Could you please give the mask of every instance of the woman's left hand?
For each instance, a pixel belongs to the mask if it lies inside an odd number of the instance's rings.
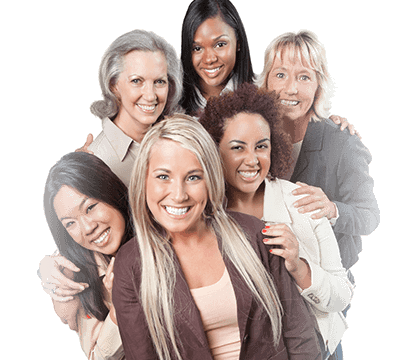
[[[347,127],[351,135],[357,135],[361,140],[361,136],[359,133],[355,128],[354,125],[348,122],[347,119],[337,115],[332,115],[328,118],[331,120],[336,124],[338,125],[341,124],[340,129],[342,132]]]
[[[114,270],[115,257],[113,257],[110,262],[107,269],[106,273],[103,279],[103,281],[104,285],[108,292],[109,296],[110,309],[109,313],[110,317],[117,326],[117,322],[115,309],[112,300],[112,290],[113,286],[114,276],[113,270]]]
[[[331,202],[321,188],[307,185],[307,184],[300,182],[296,182],[300,187],[291,192],[294,195],[300,195],[307,194],[310,196],[306,196],[301,199],[296,201],[293,205],[301,213],[307,213],[312,211],[321,210],[311,215],[311,219],[319,219],[325,216],[329,220],[337,216],[337,212],[335,204]]]
[[[262,241],[267,245],[278,245],[279,247],[272,248],[270,251],[272,254],[280,256],[285,259],[285,265],[287,269],[291,274],[297,271],[299,266],[299,245],[298,241],[296,237],[288,226],[284,224],[276,224],[274,225],[269,225],[264,228],[261,232],[267,237]]]

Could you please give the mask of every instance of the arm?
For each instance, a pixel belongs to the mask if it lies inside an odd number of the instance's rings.
[[[371,161],[371,156],[367,148],[359,141],[355,137],[350,137],[343,147],[337,169],[337,178],[338,182],[337,197],[333,200],[337,207],[339,212],[339,217],[334,227],[334,232],[352,235],[368,235],[377,228],[380,221],[380,214],[378,206],[373,190],[374,182],[372,178],[369,174],[369,164]]]
[[[307,241],[315,241],[318,245],[318,253],[315,258],[314,262],[305,250],[301,252],[302,256],[307,260],[311,270],[312,276],[312,283],[310,287],[302,290],[301,294],[313,307],[322,312],[339,312],[345,309],[352,299],[353,293],[353,286],[348,280],[346,271],[342,265],[338,244],[331,226],[326,218],[318,220],[309,219],[314,237],[305,239]]]
[[[316,334],[316,322],[306,304],[302,298],[294,282],[279,257],[269,253],[269,259],[270,267],[276,286],[283,309],[282,330],[282,334],[289,356],[290,360],[302,360],[306,359],[315,360],[321,359],[321,355]]]
[[[103,322],[89,316],[84,313],[80,321],[80,328],[79,335],[81,340],[81,344],[85,353],[90,360],[113,360],[124,359],[124,352],[118,327],[114,307],[112,301],[112,292],[114,273],[113,275],[114,261],[114,256],[107,268],[106,274],[103,279],[103,282],[107,291],[105,298],[109,309],[109,313]]]
[[[147,326],[146,319],[138,295],[138,289],[140,289],[141,273],[140,275],[139,253],[134,251],[134,238],[120,248],[116,256],[114,271],[113,302],[116,310],[118,323],[126,357],[128,359],[157,359]]]

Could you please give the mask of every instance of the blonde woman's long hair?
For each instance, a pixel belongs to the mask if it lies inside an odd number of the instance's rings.
[[[174,259],[174,253],[169,239],[164,230],[154,219],[146,203],[146,181],[151,150],[160,139],[167,139],[176,142],[196,155],[203,169],[208,195],[208,200],[203,215],[207,225],[213,228],[222,241],[223,257],[228,257],[244,279],[257,301],[265,310],[270,318],[276,347],[280,339],[281,329],[282,308],[273,282],[239,225],[225,212],[223,205],[225,194],[225,187],[221,161],[217,146],[203,127],[193,118],[180,114],[176,114],[151,128],[144,137],[133,171],[129,189],[129,195],[136,235],[140,250],[141,276],[141,286],[138,292],[153,343],[159,358],[165,360],[171,360],[171,347],[177,359],[182,359],[180,352],[181,343],[175,332],[173,294],[177,271]]]
[[[268,77],[273,65],[275,58],[278,57],[282,60],[286,51],[292,61],[299,60],[303,66],[308,67],[315,71],[318,81],[318,87],[312,107],[312,119],[315,121],[320,121],[328,116],[331,105],[330,99],[333,95],[334,89],[334,85],[329,73],[328,68],[325,49],[313,32],[307,30],[303,30],[298,33],[289,32],[281,35],[274,39],[268,46],[265,51],[264,60],[264,67],[256,82],[259,87],[268,89]]]

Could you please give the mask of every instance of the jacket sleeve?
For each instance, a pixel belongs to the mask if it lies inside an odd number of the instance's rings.
[[[157,359],[147,326],[145,317],[138,294],[138,289],[140,289],[140,282],[141,278],[139,268],[140,268],[138,252],[135,251],[136,247],[134,247],[135,240],[133,239],[120,248],[117,254],[114,269],[113,299],[113,303],[115,307],[117,320],[124,348],[126,359]]]
[[[378,206],[373,190],[374,182],[369,173],[369,165],[372,158],[370,153],[360,140],[354,136],[350,136],[344,144],[337,169],[337,200],[333,201],[337,206],[339,213],[339,217],[335,223],[334,230],[337,233],[342,233],[355,236],[364,235],[368,235],[377,228],[380,221],[380,214]]]
[[[302,249],[302,242],[307,241],[315,241],[318,245],[318,254],[313,258],[308,255],[307,251],[300,250],[300,256],[306,260],[311,270],[312,282],[311,287],[301,290],[301,294],[310,305],[322,312],[339,312],[345,309],[350,302],[353,294],[353,287],[347,277],[346,271],[342,265],[340,253],[335,235],[329,222],[325,217],[315,221],[306,215],[309,221],[310,227],[313,231],[314,238],[308,239],[303,239],[299,242]]]
[[[314,317],[299,292],[294,281],[286,269],[284,263],[281,258],[268,252],[263,247],[267,254],[270,271],[274,279],[283,310],[282,329],[282,334],[290,360],[302,360],[306,359],[315,360],[321,359],[321,354],[317,337],[318,326]],[[262,257],[267,255],[263,253]]]

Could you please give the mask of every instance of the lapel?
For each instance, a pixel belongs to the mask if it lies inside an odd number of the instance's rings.
[[[310,161],[311,152],[321,151],[323,147],[323,143],[324,127],[320,122],[310,121],[308,125],[299,155],[294,171],[290,180],[292,182],[296,182],[305,169],[307,168]]]
[[[176,284],[174,288],[173,301],[175,305],[175,317],[179,324],[185,324],[189,329],[189,333],[193,333],[203,347],[209,348],[209,346],[204,329],[199,311],[194,301],[177,257],[175,253],[175,260],[177,268],[176,280]],[[229,258],[223,256],[224,262],[229,274],[233,287],[237,303],[237,313],[240,336],[241,342],[244,336],[247,322],[253,300],[251,291],[247,286],[244,280]],[[222,254],[222,239],[217,235],[219,248]]]

